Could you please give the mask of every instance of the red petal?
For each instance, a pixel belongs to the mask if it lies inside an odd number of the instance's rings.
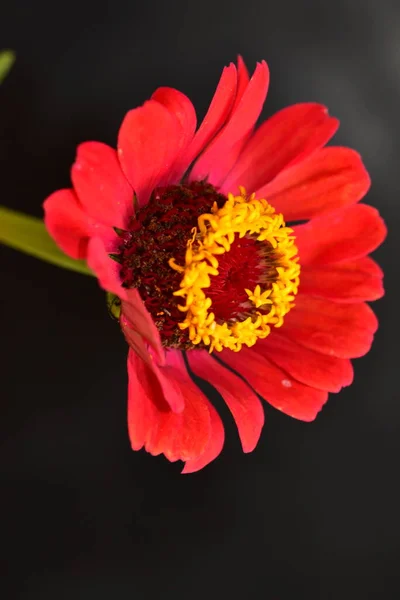
[[[225,67],[219,82],[207,113],[193,139],[183,156],[178,160],[174,167],[174,174],[178,180],[183,175],[193,161],[201,152],[221,128],[227,119],[231,111],[236,96],[237,86],[237,73],[235,65],[232,63],[227,67]]]
[[[295,418],[306,421],[312,421],[327,400],[327,392],[309,387],[293,379],[271,362],[257,353],[256,349],[243,348],[238,354],[225,349],[220,355],[223,361],[245,378],[255,391],[277,409]]]
[[[224,182],[221,189],[222,193],[235,192],[241,184],[250,193],[265,185],[278,175],[282,170],[299,161],[320,148],[333,136],[338,127],[338,120],[329,116],[325,107],[318,104],[307,103],[294,105],[281,110],[262,124],[248,142],[241,154],[236,164]]]
[[[238,79],[236,96],[232,111],[233,112],[235,111],[249,83],[250,79],[248,71],[243,59],[240,55],[238,55],[237,66],[237,71]]]
[[[363,301],[372,301],[382,297],[384,293],[382,278],[383,274],[377,264],[370,257],[364,257],[355,260],[321,268],[303,268],[301,272],[301,291],[304,293],[329,299],[337,302],[352,303]]]
[[[207,381],[216,388],[223,397],[228,406],[231,411],[237,425],[244,452],[251,452],[255,447],[259,439],[264,422],[264,413],[262,405],[258,397],[245,382],[232,373],[215,360],[205,351],[194,351],[188,352],[188,358],[190,366],[195,374]]]
[[[168,412],[168,408],[163,398],[163,394],[157,378],[153,374],[149,366],[143,361],[130,349],[128,356],[128,425],[129,434],[132,447],[135,450],[139,450],[145,445],[146,441],[152,430],[156,426],[157,412],[157,406],[162,405]]]
[[[89,235],[87,217],[81,208],[74,192],[68,189],[62,189],[51,194],[46,200],[43,205],[45,215],[44,220],[47,230],[54,239],[59,247],[68,255],[76,259],[85,259],[87,255],[87,247]]]
[[[263,60],[257,67],[240,101],[224,127],[196,162],[190,176],[190,180],[200,180],[208,178],[211,183],[216,186],[220,185],[233,166],[242,148],[241,142],[252,130],[261,112],[267,93],[269,81],[269,71],[267,65]]]
[[[314,219],[307,223],[293,228],[296,236],[296,244],[298,248],[301,264],[314,266],[331,264],[362,257],[376,249],[385,239],[387,231],[384,222],[375,208],[364,204],[357,204]]]
[[[210,426],[211,428],[209,441],[203,453],[199,458],[187,461],[182,471],[183,474],[189,474],[200,470],[219,456],[224,444],[224,430],[222,422],[217,412],[211,403],[204,397],[207,402],[207,404],[210,414]]]
[[[67,189],[63,189],[55,192],[46,199],[43,205],[45,215],[44,219],[47,230],[54,239],[59,247],[68,255],[76,259],[86,259],[89,238],[93,235],[97,235],[103,239],[110,241],[116,237],[115,232],[111,229],[95,222],[85,214],[73,190]]]
[[[350,361],[319,353],[299,345],[282,334],[278,330],[274,330],[269,337],[258,342],[255,351],[275,363],[291,376],[303,383],[315,388],[332,392],[338,392],[342,387],[350,385],[353,379],[353,370]]]
[[[111,227],[126,227],[133,212],[133,190],[124,175],[119,164],[116,151],[105,144],[97,142],[85,142],[78,147],[77,156],[71,172],[72,182],[85,212],[98,222]]]
[[[332,147],[326,147],[313,154],[306,161],[299,162],[282,172],[271,182],[257,191],[257,197],[267,199],[275,208],[277,212],[282,212],[286,220],[302,220],[329,213],[335,210],[358,202],[367,192],[370,186],[370,179],[358,153],[348,148]]]
[[[181,126],[182,132],[180,143],[179,153],[177,159],[178,164],[183,156],[181,152],[185,152],[187,147],[192,140],[195,132],[197,120],[195,110],[191,101],[181,92],[169,87],[159,87],[152,96],[152,99],[158,101],[168,109],[170,113],[174,114]],[[171,167],[171,181],[180,178],[181,172],[177,178],[175,166]]]
[[[232,109],[231,116],[235,112],[250,81],[249,75],[245,64],[240,54],[238,57],[238,80],[236,98]],[[244,137],[237,142],[226,152],[224,157],[226,164],[226,169],[230,169],[228,165],[234,165],[243,148],[252,132],[251,130]]]
[[[354,358],[362,356],[368,352],[371,346],[374,334],[378,325],[376,317],[370,307],[366,303],[348,304],[340,304],[317,298],[303,294],[299,294],[296,299],[296,306],[286,315],[282,331],[286,335],[301,345],[325,354],[342,358]]]
[[[131,329],[128,335],[125,330],[124,333],[130,342],[133,336],[134,344],[130,344],[130,350],[136,355],[136,359],[147,365],[157,380],[157,384],[161,391],[164,399],[168,406],[168,410],[178,414],[184,410],[185,405],[184,390],[178,381],[168,376],[170,370],[165,361],[163,366],[158,365],[154,359],[152,351],[141,336]],[[122,323],[121,325],[124,331],[127,325]],[[122,314],[121,321],[127,321]]]
[[[129,111],[125,117],[119,132],[118,143],[118,154],[123,171],[136,193],[140,208],[146,204],[153,189],[165,182],[170,176],[170,170],[179,153],[184,133],[177,118],[166,108],[156,100],[150,100],[140,107]]]
[[[209,409],[205,398],[192,381],[188,375],[180,353],[172,351],[168,353],[167,365],[157,371],[139,358],[134,352],[130,351],[128,361],[129,388],[128,401],[128,426],[133,449],[139,449],[144,445],[147,451],[154,455],[163,453],[170,461],[181,460],[187,461],[199,458],[204,452],[209,442],[211,430]],[[181,388],[185,395],[185,409],[178,414],[171,411],[166,401],[165,394],[166,388],[160,384],[159,375],[160,371],[173,388],[177,387]]]
[[[102,288],[117,295],[119,298],[126,298],[126,290],[121,286],[120,271],[120,265],[110,258],[103,241],[99,238],[94,237],[90,239],[88,246],[88,255],[87,259],[88,265],[95,273]]]
[[[155,353],[157,363],[161,365],[165,365],[165,352],[162,346],[159,332],[150,314],[147,310],[140,296],[139,292],[133,288],[127,290],[126,300],[122,302],[122,314],[124,318],[120,322],[127,340],[128,344],[137,344],[137,335],[131,336],[133,332],[145,339],[148,344],[152,347]]]
[[[151,348],[144,337],[139,334],[132,326],[130,322],[122,313],[119,320],[122,331],[127,342],[130,348],[146,363],[151,364],[152,359]]]
[[[128,397],[128,425],[133,449],[138,450],[151,438],[152,429],[158,428],[158,422],[162,417],[157,412],[172,414],[183,411],[184,407],[182,386],[173,377],[169,377],[169,368],[161,369],[154,362],[140,358],[134,351],[130,350],[128,356],[128,374],[129,378]],[[181,405],[181,411],[174,411],[173,407]]]

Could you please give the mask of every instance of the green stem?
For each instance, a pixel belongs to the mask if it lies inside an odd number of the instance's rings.
[[[14,211],[0,205],[0,242],[5,245],[50,263],[59,267],[75,271],[82,274],[94,276],[94,274],[88,267],[84,261],[70,258],[61,251],[49,235],[42,220],[38,218]]]

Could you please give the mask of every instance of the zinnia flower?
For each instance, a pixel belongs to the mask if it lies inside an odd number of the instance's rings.
[[[164,454],[170,461],[183,460],[185,473],[201,469],[221,452],[224,439],[223,423],[212,404],[193,381],[192,373],[208,382],[221,394],[235,418],[244,453],[255,448],[265,419],[260,396],[277,409],[297,419],[313,421],[331,393],[351,383],[353,375],[350,359],[364,355],[370,348],[378,322],[367,302],[383,296],[382,271],[368,255],[384,240],[386,229],[376,209],[359,202],[371,184],[359,155],[348,147],[324,147],[339,125],[320,104],[304,103],[285,108],[255,129],[267,92],[270,75],[265,61],[257,65],[251,80],[242,59],[224,69],[206,116],[197,130],[194,106],[183,93],[168,87],[159,88],[145,104],[126,113],[119,132],[117,150],[97,141],[80,144],[71,173],[73,188],[56,191],[44,203],[46,227],[59,246],[73,258],[86,259],[102,287],[109,292],[110,304],[129,345],[128,427],[133,450],[144,448],[153,455]]]

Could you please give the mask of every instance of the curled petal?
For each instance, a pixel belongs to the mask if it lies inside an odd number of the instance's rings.
[[[121,325],[128,343],[137,343],[137,335],[144,339],[152,348],[154,352],[156,362],[160,365],[165,365],[165,352],[162,346],[159,332],[150,314],[144,304],[136,288],[126,289],[126,296],[122,303],[122,316]]]
[[[169,352],[166,366],[157,368],[145,362],[131,350],[128,359],[129,392],[128,397],[128,426],[132,447],[136,450],[143,447],[153,455],[163,454],[171,461],[181,460],[186,461],[197,460],[205,451],[209,443],[211,432],[210,412],[205,397],[191,380],[187,372],[180,353],[175,351]],[[185,396],[184,409],[178,413],[170,410],[170,402],[167,397],[170,393],[175,394],[178,388]],[[160,373],[165,380],[160,382]]]
[[[147,364],[151,364],[153,357],[151,351],[151,347],[147,341],[146,338],[136,331],[130,322],[125,316],[122,311],[119,320],[122,332],[123,332],[125,339],[128,344],[130,349]]]

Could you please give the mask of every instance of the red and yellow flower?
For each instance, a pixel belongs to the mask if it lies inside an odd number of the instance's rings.
[[[128,367],[129,379],[128,422],[132,447],[185,462],[184,473],[199,470],[221,453],[224,439],[223,423],[212,404],[196,385],[191,374],[208,381],[224,398],[235,419],[244,451],[249,453],[257,444],[265,418],[260,397],[290,416],[307,421],[313,420],[331,393],[351,383],[353,375],[350,359],[368,353],[378,323],[367,302],[383,296],[382,271],[368,255],[382,242],[387,231],[376,209],[360,203],[371,183],[359,155],[351,149],[325,145],[337,130],[338,122],[319,104],[307,103],[286,107],[255,129],[268,90],[269,74],[266,62],[259,63],[250,79],[242,59],[224,69],[207,114],[197,130],[194,106],[186,96],[173,88],[160,87],[144,105],[127,113],[119,131],[117,150],[97,141],[80,144],[71,173],[73,188],[56,191],[44,203],[46,227],[59,246],[72,258],[86,259],[103,288],[112,294],[111,304],[129,345]]]

